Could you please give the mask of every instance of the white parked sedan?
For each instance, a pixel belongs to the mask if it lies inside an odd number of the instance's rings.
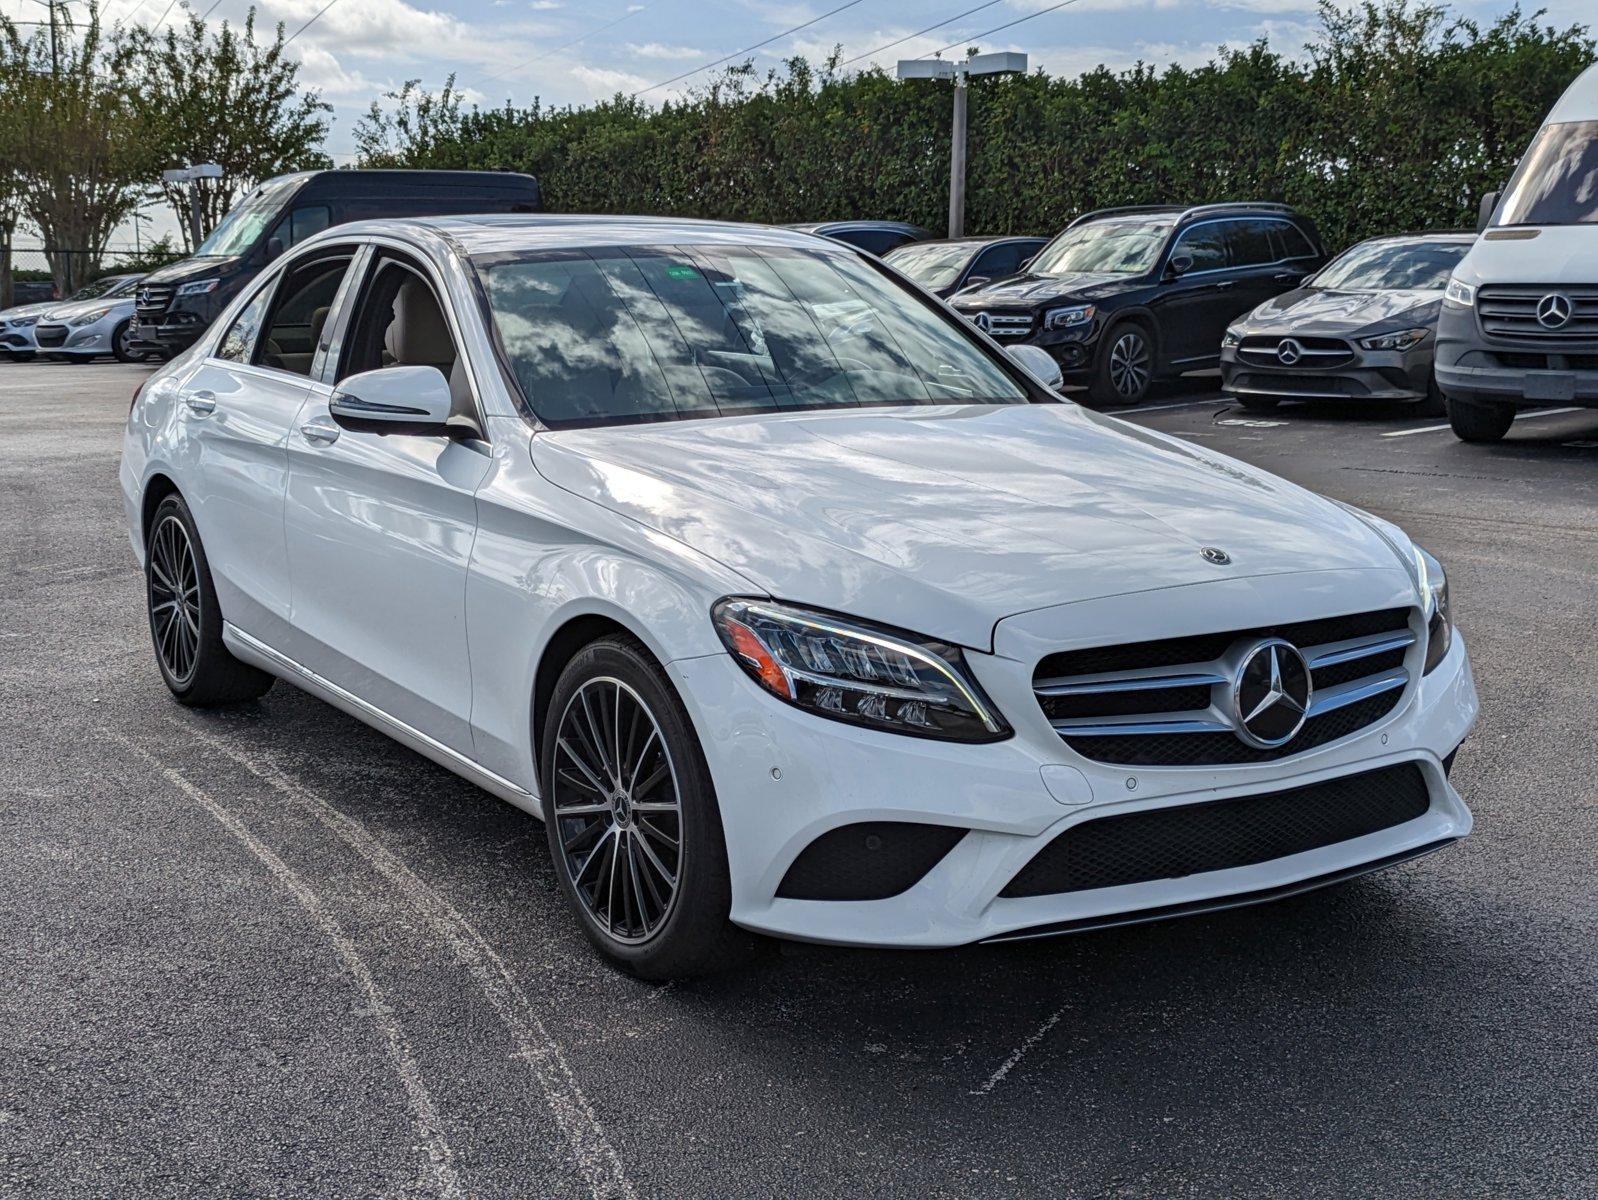
[[[1472,821],[1447,772],[1478,711],[1465,646],[1451,628],[1443,569],[1394,526],[1216,454],[1079,408],[884,264],[831,241],[769,228],[651,219],[501,217],[348,224],[303,243],[265,272],[198,345],[148,380],[130,410],[121,475],[161,673],[183,703],[244,702],[284,677],[528,811],[543,815],[559,883],[592,942],[638,974],[670,977],[722,964],[760,934],[860,945],[935,947],[1056,933],[1276,898],[1415,857],[1463,837]]]

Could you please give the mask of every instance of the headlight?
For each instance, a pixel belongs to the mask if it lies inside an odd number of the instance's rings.
[[[1234,328],[1228,328],[1223,335],[1222,348],[1235,348],[1239,346],[1243,336]]]
[[[1450,279],[1445,290],[1444,302],[1468,308],[1473,307],[1476,290],[1474,286],[1462,282],[1456,279]]]
[[[178,286],[175,293],[175,297],[183,297],[207,294],[219,287],[220,279],[215,278],[184,283]]]
[[[1012,732],[966,669],[962,652],[957,647],[854,620],[762,601],[731,598],[718,602],[712,610],[714,624],[727,649],[754,680],[776,697],[816,715],[879,730],[956,741],[985,742],[1005,738]]]
[[[1416,545],[1414,549],[1414,566],[1427,625],[1427,641],[1424,673],[1430,673],[1446,656],[1451,645],[1452,631],[1447,580],[1443,567],[1433,556]]]
[[[39,318],[36,316],[25,316],[23,317],[15,318],[9,323],[15,328],[30,328],[36,325]]]
[[[1426,338],[1429,331],[1423,327],[1359,339],[1359,344],[1367,350],[1382,351],[1405,351],[1417,345]]]
[[[87,312],[70,318],[67,323],[72,327],[76,328],[92,324],[104,318],[110,311],[109,306]]]
[[[1045,329],[1050,330],[1078,327],[1091,322],[1096,310],[1094,305],[1081,305],[1047,310],[1044,315],[1043,325]]]

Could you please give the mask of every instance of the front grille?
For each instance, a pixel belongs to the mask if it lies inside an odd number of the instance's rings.
[[[169,308],[175,291],[174,284],[141,284],[136,294],[135,311],[140,323],[158,324]]]
[[[1350,397],[1369,396],[1369,389],[1360,381],[1350,378],[1295,374],[1284,372],[1268,374],[1246,373],[1235,375],[1230,384],[1232,390],[1275,394],[1317,396],[1345,396]]]
[[[1093,819],[1062,832],[1021,869],[1000,894],[1008,898],[1052,895],[1171,879],[1256,864],[1336,844],[1393,827],[1424,815],[1431,802],[1425,777],[1418,764],[1406,763],[1282,791]]]
[[[1513,369],[1550,370],[1598,370],[1598,354],[1583,354],[1495,351],[1488,356],[1500,366]]]
[[[1032,331],[1034,317],[1030,312],[989,311],[985,312],[967,314],[967,319],[980,328],[984,328],[989,335],[995,339],[1021,337],[1028,335]]]
[[[38,345],[43,348],[54,348],[64,345],[68,336],[68,328],[64,325],[41,325],[36,326],[35,339]]]
[[[1264,366],[1312,369],[1323,369],[1344,364],[1354,359],[1353,350],[1347,342],[1339,338],[1315,336],[1301,336],[1251,335],[1242,339],[1237,356],[1244,362]],[[1281,356],[1282,342],[1292,342],[1297,350],[1292,362],[1284,362]]]
[[[1598,344],[1598,291],[1590,287],[1571,288],[1558,285],[1496,285],[1478,288],[1476,299],[1477,312],[1483,332],[1488,335],[1551,343],[1585,342]],[[1552,327],[1538,319],[1539,306],[1552,297],[1558,297],[1569,311],[1569,319]]]
[[[1119,765],[1160,766],[1235,765],[1275,760],[1322,746],[1368,727],[1396,709],[1411,674],[1407,661],[1417,639],[1406,607],[1287,624],[1061,652],[1042,659],[1032,681],[1041,709],[1065,744],[1089,759]],[[1247,648],[1263,638],[1279,638],[1299,649],[1309,668],[1313,689],[1304,725],[1282,746],[1260,747],[1240,737],[1231,696],[1233,682]]]

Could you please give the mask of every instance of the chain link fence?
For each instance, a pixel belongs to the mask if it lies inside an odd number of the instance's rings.
[[[158,243],[153,246],[131,246],[109,247],[99,255],[77,250],[57,251],[55,257],[67,267],[64,273],[70,282],[69,292],[105,275],[136,271],[149,271],[182,255],[171,251],[170,243]],[[0,262],[0,308],[64,298],[57,283],[51,260],[42,247],[36,244],[12,246],[9,277]]]

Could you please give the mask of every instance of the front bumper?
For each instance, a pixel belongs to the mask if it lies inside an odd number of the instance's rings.
[[[746,928],[793,939],[861,946],[943,947],[1145,919],[1275,896],[1402,860],[1468,834],[1472,817],[1448,780],[1444,764],[1471,728],[1479,705],[1462,637],[1456,636],[1449,654],[1390,715],[1352,736],[1286,759],[1246,766],[1126,768],[1083,760],[1063,745],[1039,712],[1022,712],[1031,691],[1002,685],[1017,664],[989,656],[972,656],[973,670],[1016,727],[1015,738],[974,746],[899,737],[855,728],[809,715],[764,694],[724,654],[678,661],[670,669],[701,736],[720,802],[732,880],[732,920]],[[1276,792],[1400,763],[1415,763],[1425,777],[1430,802],[1422,816],[1366,836],[1246,866],[1115,887],[1015,898],[1000,895],[1023,867],[1061,833],[1084,822],[1110,816]],[[901,893],[877,900],[799,900],[776,895],[799,853],[827,831],[862,822],[904,822],[958,827],[967,831],[937,864]]]
[[[1441,390],[1451,399],[1509,404],[1517,408],[1554,404],[1598,408],[1598,341],[1490,337],[1481,330],[1475,311],[1452,304],[1443,304],[1437,336],[1436,376]]]
[[[38,329],[38,348],[44,354],[80,357],[93,357],[110,355],[114,352],[113,337],[117,322],[107,319],[82,327],[63,325],[41,324]]]
[[[1427,397],[1434,362],[1435,344],[1429,337],[1418,346],[1406,352],[1365,350],[1350,342],[1350,358],[1332,367],[1304,365],[1290,366],[1242,357],[1236,347],[1224,347],[1221,353],[1222,390],[1231,396],[1267,399],[1372,403],[1421,401]]]
[[[26,355],[36,353],[37,347],[34,325],[16,326],[7,325],[0,328],[0,352],[16,355]]]

